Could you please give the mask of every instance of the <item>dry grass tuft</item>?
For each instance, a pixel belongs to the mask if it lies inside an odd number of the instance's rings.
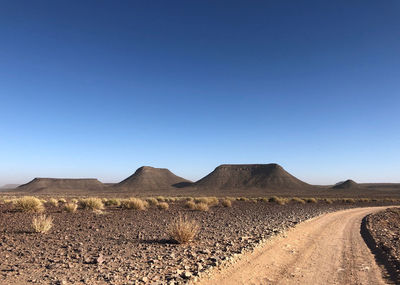
[[[104,205],[101,199],[97,198],[87,198],[79,200],[79,202],[80,206],[84,209],[95,210],[102,210],[104,209]]]
[[[273,197],[270,197],[268,201],[272,203],[275,203],[279,205],[285,205],[287,203],[287,199],[275,196],[271,196]]]
[[[108,199],[105,203],[106,206],[115,206],[119,207],[121,204],[121,199],[113,198],[109,198],[111,199]]]
[[[34,217],[32,221],[32,229],[37,233],[46,233],[52,228],[53,224],[53,220],[50,216],[48,217],[45,215],[39,215],[41,216]]]
[[[230,207],[228,208],[232,207],[232,203],[231,200],[227,199],[223,199],[221,202],[221,204],[225,207]]]
[[[77,211],[78,205],[75,203],[67,203],[66,205],[65,203],[64,209],[69,213],[73,213]]]
[[[45,208],[44,208],[43,204],[38,198],[30,196],[24,196],[24,197],[13,200],[13,203],[16,210],[23,212],[35,212],[39,213],[44,211]]]
[[[316,198],[307,198],[304,200],[308,203],[317,203],[318,202]]]
[[[296,197],[295,197],[291,199],[291,201],[296,203],[305,204],[306,202],[306,201],[300,198]]]
[[[58,202],[63,203],[67,203],[66,199],[64,198],[60,198],[58,201]]]
[[[72,201],[70,202],[74,203],[78,203],[80,201],[78,199],[74,198],[70,200]]]
[[[53,198],[50,198],[48,202],[49,204],[55,207],[59,206],[58,205],[58,200]]]
[[[167,232],[171,239],[172,239],[181,244],[191,242],[197,234],[199,230],[199,226],[197,222],[193,220],[190,220],[186,217],[179,216],[172,224],[168,227]]]
[[[167,199],[163,196],[157,196],[156,198],[159,202],[163,202]]]
[[[194,210],[201,211],[208,211],[209,209],[209,205],[206,203],[201,202],[196,204],[195,203],[195,207]]]
[[[347,198],[343,200],[346,204],[347,203],[354,204],[356,202],[355,199],[351,198]]]
[[[195,203],[192,201],[188,201],[185,203],[185,207],[191,209],[189,210],[194,210],[196,207],[196,203]]]
[[[121,203],[121,207],[127,209],[142,210],[146,210],[146,209],[149,205],[150,204],[146,201],[140,200],[142,199],[132,197],[132,198],[122,200]]]
[[[165,210],[169,209],[169,204],[165,202],[161,202],[157,204],[158,209]]]
[[[151,205],[157,205],[158,204],[158,200],[156,198],[150,197],[151,198],[147,198],[146,201]]]

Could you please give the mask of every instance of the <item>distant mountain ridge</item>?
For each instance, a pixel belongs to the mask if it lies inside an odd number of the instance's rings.
[[[275,163],[269,164],[224,164],[219,166],[212,172],[195,183],[194,186],[200,187],[221,189],[238,188],[266,188],[275,189],[282,188],[287,189],[306,188],[310,187],[310,185],[300,180],[287,172],[279,165]]]
[[[31,192],[44,192],[49,191],[60,192],[63,190],[86,190],[91,191],[102,190],[104,186],[100,181],[94,178],[81,178],[77,179],[69,178],[36,178],[31,181],[16,188],[18,191]]]
[[[176,175],[169,170],[165,168],[158,168],[147,166],[142,166],[135,171],[135,173],[119,183],[116,184],[112,187],[119,188],[125,190],[130,190],[141,189],[148,190],[163,189],[167,189],[175,187],[181,187],[186,185],[190,185],[192,182]]]

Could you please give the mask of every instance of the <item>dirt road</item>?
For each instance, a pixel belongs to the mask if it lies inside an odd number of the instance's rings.
[[[249,254],[230,267],[214,274],[211,280],[201,280],[199,284],[224,284],[228,285],[239,284],[346,284],[385,284],[380,268],[376,264],[373,256],[360,234],[360,227],[362,218],[371,213],[387,208],[388,207],[376,207],[372,208],[359,208],[330,213],[306,222],[287,232],[285,236],[275,238],[253,253]]]

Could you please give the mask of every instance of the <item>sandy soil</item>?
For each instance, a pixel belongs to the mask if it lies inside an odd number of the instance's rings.
[[[361,220],[367,215],[384,209],[384,207],[364,208],[345,210],[327,214],[303,223],[288,231],[286,236],[278,237],[268,242],[265,246],[246,256],[235,264],[224,270],[215,273],[211,280],[202,280],[199,284],[287,284],[385,284],[382,275],[382,271],[376,263],[373,255],[368,248],[360,233]]]

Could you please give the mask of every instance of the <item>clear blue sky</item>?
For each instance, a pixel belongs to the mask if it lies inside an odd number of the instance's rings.
[[[0,9],[0,184],[26,182],[35,177],[96,177],[105,182],[121,181],[142,165],[168,168],[177,174],[193,180],[200,178],[222,163],[279,163],[291,173],[310,183],[327,184],[350,178],[362,182],[400,182],[400,4],[399,0],[371,1],[297,1],[43,1],[17,1],[1,1]]]

